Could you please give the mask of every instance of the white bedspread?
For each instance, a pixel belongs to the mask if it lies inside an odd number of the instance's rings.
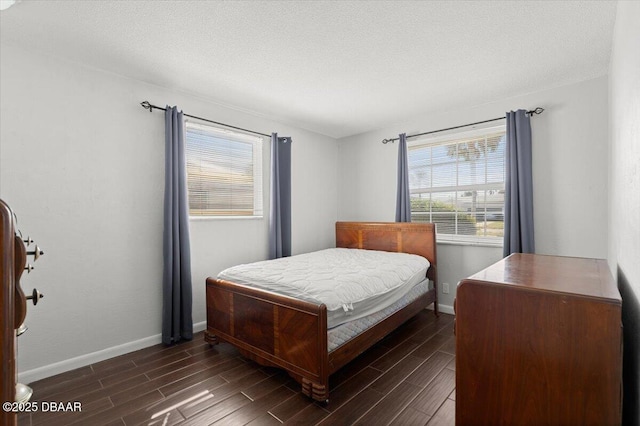
[[[392,304],[407,293],[416,284],[424,279],[429,265],[428,260],[420,256],[410,254],[368,250],[333,248],[279,259],[235,266],[220,272],[218,278],[267,290],[316,303],[325,303],[328,311],[328,328],[371,314]]]

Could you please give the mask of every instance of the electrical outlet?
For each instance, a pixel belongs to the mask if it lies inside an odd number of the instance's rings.
[[[449,294],[449,283],[443,283],[442,286],[442,290],[443,294]]]

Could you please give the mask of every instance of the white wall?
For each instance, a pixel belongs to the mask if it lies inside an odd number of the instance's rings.
[[[246,128],[292,136],[293,251],[297,253],[333,246],[337,205],[337,142],[333,139],[211,103],[187,95],[3,44],[0,49],[0,195],[18,215],[20,230],[34,238],[46,253],[35,265],[36,269],[21,281],[26,292],[37,286],[46,296],[37,307],[29,306],[26,322],[30,330],[18,339],[21,379],[27,382],[159,341],[161,327],[162,243],[162,218],[164,163],[164,120],[162,110],[150,113],[138,105],[143,99],[159,105],[176,104],[185,112]],[[266,258],[267,218],[259,220],[204,220],[191,222],[194,295],[194,323],[205,321],[204,279],[230,265]]]
[[[610,184],[610,211],[609,230],[610,234],[609,251],[609,261],[614,271],[617,264],[624,268],[626,276],[632,284],[636,297],[640,299],[640,123],[640,55],[637,50],[640,45],[640,3],[632,2],[620,2],[617,14],[610,74],[611,93],[610,98],[611,133]]]
[[[609,79],[610,87],[610,121],[609,186],[609,265],[617,279],[623,301],[622,316],[624,336],[624,383],[623,424],[640,424],[640,151],[640,56],[639,52],[640,40],[640,3],[620,1],[618,5],[614,35]]]
[[[545,113],[532,118],[535,239],[537,252],[543,254],[605,258],[607,254],[607,177],[608,87],[606,76],[592,80],[486,104],[462,110],[436,113],[383,129],[339,140],[339,167],[338,220],[370,220],[393,221],[395,212],[397,144],[382,144],[381,139],[395,137],[402,132],[413,134],[503,116],[506,111],[519,108],[530,109],[539,106],[545,108]],[[439,280],[452,284],[502,258],[502,250],[497,248],[438,244]],[[451,305],[455,296],[451,285],[452,293],[439,295],[442,305]]]

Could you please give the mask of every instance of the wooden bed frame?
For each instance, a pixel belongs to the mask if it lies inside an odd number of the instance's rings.
[[[430,223],[380,223],[336,222],[336,247],[357,248],[416,254],[427,258],[431,264],[426,276],[433,282],[435,287],[405,307],[331,352],[327,352],[327,310],[325,304],[316,304],[267,291],[209,277],[206,282],[207,326],[204,340],[213,345],[225,341],[237,347],[242,355],[262,365],[279,367],[284,369],[302,385],[302,392],[315,400],[327,402],[329,391],[328,380],[330,375],[355,358],[430,304],[434,302],[434,313],[438,316],[437,295],[437,270],[435,225]]]

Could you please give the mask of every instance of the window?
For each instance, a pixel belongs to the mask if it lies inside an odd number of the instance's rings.
[[[421,140],[410,143],[408,147],[409,177],[412,217],[413,222],[436,222],[438,241],[456,242],[479,244],[501,245],[504,231],[504,210],[506,145],[505,126],[491,128]]]
[[[186,121],[186,154],[189,203],[190,217],[263,217],[262,176],[262,138]]]

